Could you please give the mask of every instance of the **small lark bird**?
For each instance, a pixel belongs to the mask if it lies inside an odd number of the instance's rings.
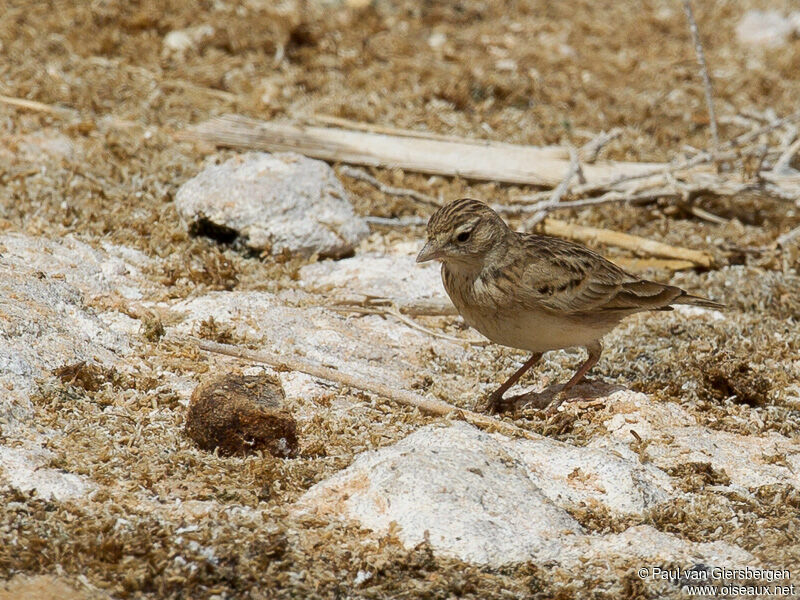
[[[533,356],[487,399],[478,403],[478,409],[496,411],[501,408],[503,395],[529,369],[538,362],[546,351],[578,346],[588,349],[588,358],[561,390],[560,397],[579,382],[598,361],[602,351],[601,339],[626,316],[645,310],[672,310],[671,304],[685,304],[718,309],[724,306],[707,299],[689,294],[680,288],[637,278],[586,247],[553,237],[513,232],[487,204],[471,199],[460,199],[437,210],[427,223],[427,241],[417,257],[417,262],[440,260],[444,286],[453,303],[466,322],[495,343],[532,352]]]

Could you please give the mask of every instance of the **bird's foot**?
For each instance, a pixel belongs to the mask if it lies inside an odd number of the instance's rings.
[[[488,414],[496,414],[508,411],[513,408],[514,402],[514,397],[506,399],[503,398],[502,394],[493,393],[478,400],[475,405],[473,411]]]

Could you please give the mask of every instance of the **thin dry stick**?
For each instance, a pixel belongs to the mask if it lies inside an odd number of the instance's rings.
[[[402,197],[408,197],[431,206],[438,207],[442,204],[435,198],[426,194],[405,188],[400,188],[384,184],[372,176],[362,170],[347,166],[341,166],[339,172],[344,175],[371,184],[384,194],[392,195]]]
[[[400,312],[412,316],[449,316],[458,315],[457,311],[451,302],[443,300],[412,298],[410,299],[404,298],[390,300],[391,304],[397,306]]]
[[[623,132],[623,128],[617,127],[607,132],[603,131],[581,147],[578,152],[579,157],[583,162],[592,163],[596,161],[601,150],[609,143],[620,136]]]
[[[778,173],[791,172],[790,163],[796,153],[800,152],[800,138],[793,142],[781,155],[776,162],[772,169],[773,173]]]
[[[726,224],[730,222],[730,220],[705,210],[700,207],[695,205],[691,205],[689,209],[691,213],[699,218],[715,224]]]
[[[654,190],[636,193],[616,191],[610,191],[598,197],[572,201],[563,202],[556,205],[546,205],[542,204],[530,205],[513,205],[495,208],[498,213],[514,215],[543,211],[548,213],[560,209],[566,209],[581,208],[619,202],[625,202],[633,204],[643,204],[663,198],[679,197],[679,194],[670,188],[658,188]]]
[[[70,117],[77,114],[75,110],[67,108],[50,105],[40,102],[31,100],[0,95],[0,103],[40,112],[45,112],[65,117]]]
[[[714,259],[708,253],[700,251],[673,246],[645,238],[605,229],[577,225],[554,219],[548,217],[541,226],[546,234],[569,238],[583,242],[594,241],[635,251],[646,255],[690,261],[702,267],[711,267]]]
[[[697,57],[697,61],[702,74],[705,91],[705,97],[708,109],[711,133],[714,153],[719,152],[719,138],[716,117],[713,102],[713,98],[711,82],[708,72],[704,51],[700,39],[697,24],[692,9],[690,0],[683,1],[685,11],[688,19]]]
[[[780,246],[782,247],[786,245],[791,241],[800,236],[800,226],[799,226],[778,237],[776,241],[776,246]]]
[[[796,121],[800,120],[800,110],[791,115],[779,119],[764,126],[742,134],[726,143],[722,147],[723,150],[730,148],[739,147],[764,134],[768,133],[785,125],[788,125]]]
[[[396,307],[403,314],[411,316],[448,316],[459,315],[452,303],[444,299],[432,298],[407,298],[399,297],[391,298],[360,294],[350,297],[337,298],[334,305],[342,307],[350,306],[357,307]]]
[[[186,90],[206,95],[228,102],[236,102],[240,98],[236,94],[224,91],[198,85],[188,81],[177,79],[168,79],[158,80],[156,74],[152,72],[152,76],[158,85],[164,88],[169,88]]]
[[[208,352],[226,355],[252,362],[266,364],[280,371],[295,371],[375,394],[406,406],[412,406],[428,414],[442,416],[454,413],[473,425],[512,436],[533,439],[540,439],[536,435],[509,423],[475,412],[458,408],[448,403],[438,400],[426,398],[405,390],[393,388],[380,383],[309,362],[296,357],[287,357],[263,351],[258,352],[240,348],[231,345],[193,338],[186,339],[195,343],[199,349]]]
[[[526,222],[526,228],[532,228],[546,217],[548,208],[552,209],[557,206],[569,187],[571,181],[577,172],[579,167],[579,162],[577,152],[572,148],[570,148],[570,166],[566,174],[563,179],[553,191],[549,199],[545,205]]]
[[[781,127],[800,120],[800,110],[762,127],[746,132],[721,145],[720,151],[728,151],[723,154],[719,153],[716,157],[708,152],[703,152],[687,160],[671,164],[666,167],[657,167],[637,173],[626,175],[598,184],[592,183],[579,186],[569,191],[573,195],[578,196],[605,191],[624,183],[675,173],[693,168],[710,162],[716,158],[716,160],[732,160],[740,157],[742,151],[735,151],[758,137],[771,132]],[[538,201],[541,196],[535,195],[529,198]],[[529,199],[525,197],[520,200]]]

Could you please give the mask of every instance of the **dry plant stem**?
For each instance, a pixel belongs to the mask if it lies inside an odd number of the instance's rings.
[[[0,103],[38,112],[45,112],[67,118],[75,116],[78,113],[72,109],[50,105],[36,101],[0,95]]]
[[[689,211],[694,215],[702,219],[712,223],[725,225],[724,224],[730,223],[729,219],[724,218],[705,210],[698,206],[693,205],[689,207]]]
[[[771,123],[740,135],[720,146],[719,153],[715,156],[708,152],[703,152],[689,159],[663,167],[659,167],[633,174],[623,175],[615,179],[599,184],[590,183],[576,187],[569,191],[571,195],[578,196],[602,192],[613,188],[621,184],[653,177],[676,173],[718,160],[734,160],[740,157],[741,150],[735,151],[760,136],[800,120],[800,111],[799,111]],[[539,196],[531,196],[535,200],[539,200]]]
[[[152,80],[158,85],[163,88],[169,88],[186,90],[195,92],[219,99],[231,103],[236,101],[240,98],[235,94],[228,92],[198,85],[189,81],[178,79],[162,79],[160,73],[138,66],[130,65],[118,60],[113,60],[97,56],[93,56],[83,60],[91,64],[106,68],[120,69],[130,73],[135,73]]]
[[[564,149],[559,147],[537,147],[495,143],[459,142],[321,127],[303,127],[292,124],[266,122],[235,115],[229,115],[209,120],[176,135],[179,140],[203,141],[223,146],[272,151],[293,151],[318,159],[364,165],[406,169],[417,172],[530,185],[555,186],[564,178],[570,163],[563,158]],[[584,173],[590,182],[606,181],[625,174],[652,170],[654,166],[665,167],[650,163],[608,162],[585,166]]]
[[[363,181],[372,185],[385,194],[402,197],[408,197],[430,206],[438,207],[442,204],[435,198],[426,194],[409,189],[385,185],[374,177],[359,169],[347,166],[343,166],[339,168],[339,173],[357,180]]]
[[[526,222],[526,228],[531,228],[543,220],[547,214],[547,209],[551,209],[557,206],[569,187],[571,181],[579,169],[579,161],[577,153],[574,149],[570,148],[570,166],[564,178],[554,190],[546,204]]]
[[[455,308],[449,300],[434,300],[418,299],[395,299],[390,302],[398,307],[399,311],[410,316],[452,316],[458,314]]]
[[[576,240],[584,243],[592,241],[628,249],[645,255],[690,261],[696,265],[703,267],[711,267],[714,259],[707,253],[695,250],[677,247],[641,237],[609,230],[577,225],[549,218],[542,223],[542,229],[544,233]]]
[[[778,173],[790,172],[791,169],[790,164],[795,154],[800,153],[800,139],[797,139],[783,152],[776,162],[772,169],[773,172]]]
[[[582,208],[612,203],[623,202],[634,204],[644,204],[663,198],[680,197],[674,190],[666,188],[660,188],[654,191],[635,193],[612,191],[606,193],[599,197],[573,201],[563,202],[556,205],[520,205],[500,207],[496,207],[497,213],[516,215],[534,212],[542,212],[547,213],[561,209],[567,209]]]
[[[792,124],[796,121],[800,120],[800,110],[791,115],[779,119],[764,126],[745,133],[724,144],[721,149],[723,150],[740,147],[759,137],[760,136],[775,130],[786,125]]]
[[[608,132],[603,131],[581,147],[578,152],[578,156],[583,162],[591,164],[596,161],[600,152],[607,144],[616,139],[624,132],[622,128],[617,127]]]
[[[363,295],[352,297],[337,298],[334,302],[333,306],[344,307],[351,306],[355,307],[376,308],[397,307],[400,313],[411,316],[452,316],[458,314],[450,300],[426,298],[391,298]]]
[[[776,246],[783,247],[796,238],[800,236],[800,226],[799,226],[778,237],[776,241]]]
[[[683,0],[684,9],[688,19],[697,57],[698,64],[700,68],[705,90],[705,97],[709,115],[710,126],[713,148],[715,153],[719,151],[719,138],[716,117],[713,102],[713,96],[711,82],[708,72],[705,56],[696,21],[693,12],[690,0]]]
[[[482,414],[459,408],[445,402],[426,398],[405,390],[396,389],[380,383],[309,362],[296,357],[287,357],[263,351],[254,351],[220,343],[193,338],[185,338],[195,343],[200,350],[234,357],[251,362],[266,364],[280,371],[297,371],[322,379],[378,395],[402,405],[415,407],[427,414],[442,416],[452,414],[462,417],[468,422],[481,428],[502,433],[511,436],[538,439],[535,435],[516,426]]]

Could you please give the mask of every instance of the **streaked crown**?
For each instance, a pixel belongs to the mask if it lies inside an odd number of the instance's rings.
[[[438,209],[430,218],[427,225],[428,237],[436,237],[442,233],[453,232],[473,226],[483,219],[503,222],[496,212],[483,202],[469,198],[463,198],[454,201]]]
[[[495,244],[506,236],[508,229],[506,225],[496,212],[484,203],[473,199],[466,198],[455,201],[437,210],[431,217],[427,226],[427,241],[417,258],[417,262],[424,262],[428,260],[441,260],[445,262],[475,263],[476,260],[480,260],[493,248]]]

